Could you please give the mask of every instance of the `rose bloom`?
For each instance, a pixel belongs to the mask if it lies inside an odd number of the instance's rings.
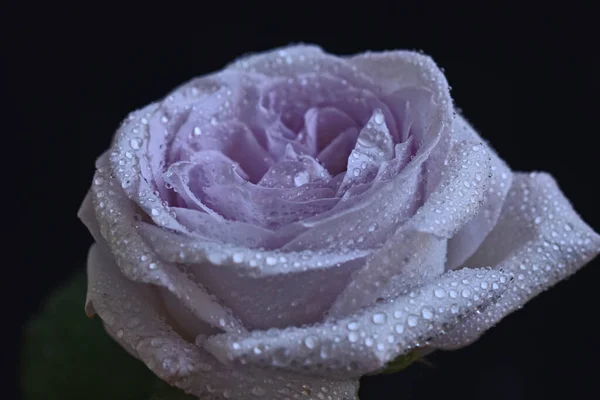
[[[109,334],[163,380],[203,399],[356,399],[359,376],[380,370],[397,357],[410,353],[462,347],[543,290],[570,275],[600,252],[600,237],[580,219],[548,173],[513,173],[454,108],[446,78],[430,57],[407,50],[336,57],[313,46],[293,46],[242,58],[220,71],[191,80],[159,101],[130,114],[120,126],[108,151],[97,160],[93,183],[79,214],[96,240],[89,253],[86,313],[100,315]]]

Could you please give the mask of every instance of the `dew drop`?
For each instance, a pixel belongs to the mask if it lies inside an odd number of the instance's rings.
[[[309,181],[309,176],[308,172],[304,171],[302,171],[297,173],[294,177],[294,186],[299,187],[308,183]]]
[[[376,313],[372,316],[372,320],[374,324],[380,325],[385,323],[387,319],[387,315],[384,313]]]
[[[267,264],[268,265],[272,266],[276,264],[277,264],[277,259],[275,257],[271,256],[267,256],[265,260]]]
[[[434,313],[433,309],[432,309],[429,307],[424,307],[421,312],[423,318],[427,320],[429,320],[433,319]]]
[[[315,336],[314,336],[310,335],[312,336],[307,336],[304,340],[304,342],[305,346],[309,349],[314,349],[317,345],[319,341],[319,339]]]
[[[138,138],[132,138],[129,143],[131,148],[135,150],[137,150],[141,148],[143,142],[142,139]]]
[[[404,325],[402,324],[396,324],[395,326],[395,330],[398,334],[402,334],[404,331]]]
[[[414,315],[409,315],[407,319],[407,324],[411,327],[415,327],[418,323],[418,317]]]

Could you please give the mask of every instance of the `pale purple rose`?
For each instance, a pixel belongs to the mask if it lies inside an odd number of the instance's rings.
[[[161,100],[131,114],[118,129],[110,149],[98,159],[93,185],[79,213],[97,242],[89,252],[87,313],[100,315],[109,334],[162,379],[204,399],[356,399],[357,379],[416,349],[449,349],[464,346],[537,294],[576,271],[600,252],[600,237],[580,219],[549,174],[512,172],[453,106],[446,78],[430,57],[406,50],[338,57],[311,46],[292,46],[240,59],[218,72],[191,80]]]

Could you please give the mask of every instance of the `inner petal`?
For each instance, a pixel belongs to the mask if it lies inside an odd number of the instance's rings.
[[[346,114],[338,109],[333,107],[325,107],[321,108],[315,107],[310,107],[304,115],[304,126],[298,135],[298,140],[305,143],[312,150],[310,154],[317,154],[321,151],[340,134],[348,129],[356,126],[355,122]]]
[[[309,183],[321,181],[328,181],[331,177],[325,168],[322,167],[313,157],[306,155],[298,155],[293,149],[291,145],[288,145],[284,158],[271,167],[258,183],[258,185],[274,188],[281,188],[300,187]]]
[[[289,131],[297,133],[301,141],[305,139],[306,147],[311,148],[310,141],[312,140],[313,155],[325,147],[335,136],[351,126],[361,127],[367,123],[375,109],[380,109],[389,126],[392,137],[397,138],[397,132],[393,117],[387,105],[378,98],[374,93],[367,89],[353,87],[346,81],[327,74],[309,73],[286,79],[281,78],[273,80],[262,88],[259,104],[262,109],[273,117],[278,116],[281,122]],[[319,129],[322,124],[324,129]]]
[[[171,149],[171,160],[186,161],[192,159],[198,152],[212,150],[222,153],[228,158],[240,165],[247,175],[250,181],[257,182],[274,162],[273,158],[259,143],[255,136],[245,124],[239,121],[228,121],[215,125],[210,124],[204,125],[196,118],[191,116],[181,127],[178,133],[178,139],[173,142]]]
[[[350,155],[354,147],[360,131],[356,127],[351,127],[340,133],[320,152],[318,154],[317,158],[328,171],[332,175],[334,176],[346,171],[348,158]]]
[[[394,143],[385,121],[384,115],[380,109],[376,109],[373,113],[369,121],[361,131],[356,142],[354,149],[348,158],[346,174],[338,192],[339,197],[350,187],[356,184],[364,184],[374,179],[378,172],[380,167],[384,162],[392,160],[394,156]]]

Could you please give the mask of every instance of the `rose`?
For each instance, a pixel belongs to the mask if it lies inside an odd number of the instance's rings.
[[[100,314],[108,333],[164,380],[202,398],[266,398],[355,399],[358,376],[379,370],[397,357],[419,349],[446,349],[464,346],[530,298],[577,270],[600,251],[600,237],[578,217],[549,174],[513,173],[453,107],[445,77],[429,57],[413,52],[399,51],[336,57],[310,46],[295,46],[244,58],[216,73],[192,80],[161,100],[129,115],[118,130],[109,151],[99,158],[93,185],[79,212],[95,239],[89,257],[87,314]]]

